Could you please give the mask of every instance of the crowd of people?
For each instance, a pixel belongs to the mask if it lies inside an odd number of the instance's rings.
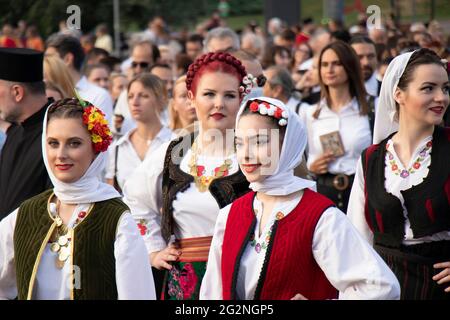
[[[219,16],[201,25],[193,32],[172,32],[162,17],[150,19],[147,30],[129,35],[129,51],[115,55],[107,24],[100,24],[92,34],[61,27],[44,42],[34,26],[21,21],[16,29],[4,24],[0,39],[0,299],[154,299],[175,300],[226,299],[450,299],[450,185],[449,46],[444,30],[436,21],[397,27],[391,19],[376,28],[368,24],[365,16],[348,29],[339,20],[318,26],[311,18],[291,27],[278,18],[269,19],[266,33],[253,21],[237,32],[227,27]]]

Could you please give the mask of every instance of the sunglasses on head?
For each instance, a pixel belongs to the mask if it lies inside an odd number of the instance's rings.
[[[148,68],[150,64],[147,62],[137,62],[133,61],[131,64],[132,68],[137,68],[135,67],[139,66],[143,69]]]

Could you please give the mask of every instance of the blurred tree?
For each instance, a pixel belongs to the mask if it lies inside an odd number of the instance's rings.
[[[66,13],[67,6],[78,5],[81,10],[81,28],[84,33],[92,32],[98,23],[106,22],[113,31],[113,0],[107,0],[7,0],[0,0],[0,24],[7,22],[17,23],[20,19],[37,25],[42,36],[46,37],[52,33],[57,32],[60,21],[66,21],[70,14]],[[198,23],[199,19],[209,15],[217,9],[218,0],[187,0],[183,1],[175,0],[120,0],[120,6],[121,18],[120,22],[122,30],[126,31],[134,29],[141,30],[146,28],[148,22],[153,16],[158,15],[162,16],[170,26],[178,27],[185,26],[192,28]],[[238,0],[229,0],[230,10],[230,16],[249,14],[262,13],[263,0],[242,1]]]

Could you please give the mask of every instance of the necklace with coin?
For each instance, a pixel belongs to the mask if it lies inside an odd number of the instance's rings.
[[[54,212],[52,212],[55,216],[56,227],[50,239],[50,250],[57,254],[56,263],[56,267],[61,270],[70,255],[70,251],[69,244],[71,239],[70,232],[69,228],[64,224],[59,214],[60,203],[58,199],[56,206],[52,206]],[[86,213],[82,210],[78,215],[78,217],[72,229],[85,217]]]

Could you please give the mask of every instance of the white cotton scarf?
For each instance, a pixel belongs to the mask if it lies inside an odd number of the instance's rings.
[[[308,188],[316,191],[316,182],[301,178],[294,175],[294,169],[301,163],[303,154],[307,143],[307,134],[303,124],[298,115],[289,108],[282,102],[276,99],[264,97],[255,97],[248,100],[242,104],[236,118],[236,128],[238,128],[240,117],[247,104],[246,102],[256,100],[264,101],[280,108],[288,114],[287,126],[278,164],[273,174],[269,176],[260,182],[250,183],[250,188],[254,191],[264,193],[270,195],[288,195],[294,192]]]
[[[375,114],[374,134],[373,143],[377,144],[386,138],[391,134],[398,131],[398,123],[395,119],[396,109],[396,104],[394,98],[394,94],[397,88],[400,79],[408,63],[410,58],[414,52],[407,52],[394,58],[389,65],[386,71],[383,79],[379,97],[378,104]]]
[[[54,175],[48,162],[46,150],[46,144],[47,120],[48,108],[45,116],[43,125],[42,144],[42,149],[43,159],[48,173],[54,187],[54,193],[61,202],[70,204],[91,203],[97,202],[119,197],[121,196],[111,185],[104,183],[100,180],[100,176],[105,167],[107,156],[106,152],[100,152],[96,157],[86,172],[78,181],[71,183],[65,183],[57,179]]]

